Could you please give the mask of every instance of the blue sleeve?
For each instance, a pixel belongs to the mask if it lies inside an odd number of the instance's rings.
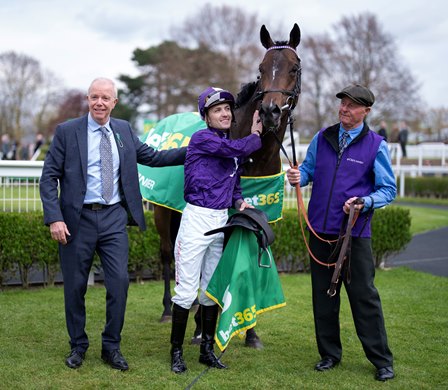
[[[300,185],[301,187],[305,186],[313,181],[315,168],[317,151],[318,138],[318,134],[317,132],[309,144],[305,158],[301,165],[299,166],[300,176]]]
[[[390,203],[395,199],[397,191],[395,177],[393,172],[392,165],[387,145],[384,139],[381,143],[377,153],[373,168],[375,179],[374,191],[369,196],[363,197],[365,203],[364,206],[363,212],[370,210],[372,206],[372,201],[373,199],[375,209],[385,206]]]

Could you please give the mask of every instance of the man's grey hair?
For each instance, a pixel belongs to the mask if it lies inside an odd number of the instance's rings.
[[[113,87],[114,93],[115,94],[114,98],[117,98],[118,96],[118,90],[113,80],[103,77],[97,77],[99,78],[95,78],[91,83],[88,89],[87,94],[90,95],[90,91],[93,84],[96,82],[110,83]]]

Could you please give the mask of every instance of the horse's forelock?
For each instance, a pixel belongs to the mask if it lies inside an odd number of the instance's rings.
[[[275,44],[275,46],[283,46],[288,45],[288,41],[276,41]]]

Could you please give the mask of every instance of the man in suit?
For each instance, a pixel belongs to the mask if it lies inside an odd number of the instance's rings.
[[[137,225],[144,231],[145,224],[138,178],[137,163],[157,167],[184,164],[186,148],[156,151],[140,141],[127,121],[109,117],[117,102],[117,90],[112,80],[99,77],[91,83],[87,97],[90,112],[86,115],[58,125],[45,161],[40,182],[40,193],[43,205],[45,224],[50,226],[51,237],[59,242],[59,251],[64,284],[66,324],[70,340],[71,351],[66,360],[67,367],[76,369],[82,365],[89,343],[85,328],[86,317],[85,308],[85,295],[94,253],[98,253],[104,272],[106,294],[106,322],[102,335],[102,359],[114,369],[127,370],[128,364],[120,351],[121,331],[123,327],[128,288],[128,237],[126,227],[128,223]]]

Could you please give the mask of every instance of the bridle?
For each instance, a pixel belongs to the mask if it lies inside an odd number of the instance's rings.
[[[254,101],[262,100],[265,94],[270,93],[281,93],[288,96],[285,106],[281,107],[282,111],[288,108],[290,116],[292,111],[295,108],[298,98],[301,92],[301,63],[299,58],[296,52],[292,47],[285,45],[278,46],[272,46],[266,51],[288,49],[293,51],[298,61],[296,72],[296,81],[293,90],[278,89],[274,89],[262,90],[257,92],[254,97]]]

